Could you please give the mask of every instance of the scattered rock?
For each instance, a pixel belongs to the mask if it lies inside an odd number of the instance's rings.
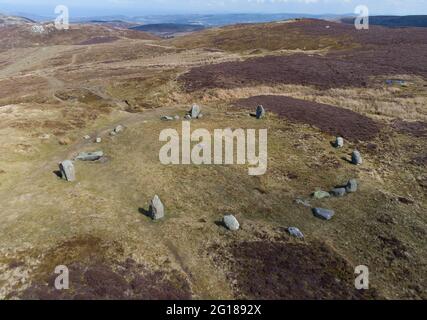
[[[304,235],[298,228],[294,227],[290,227],[287,229],[290,235],[297,238],[302,239],[304,238]]]
[[[151,202],[150,208],[150,212],[152,219],[157,220],[164,218],[165,213],[164,212],[164,206],[160,199],[157,195],[155,195]]]
[[[191,118],[192,120],[191,115],[188,114],[184,116],[184,119],[187,120],[191,120]]]
[[[334,197],[341,197],[345,196],[346,192],[346,189],[344,188],[336,188],[332,190],[331,193]]]
[[[180,120],[180,116],[177,115],[173,118],[176,120]]]
[[[240,225],[236,218],[232,215],[226,215],[225,217],[224,215],[223,221],[225,225],[228,229],[232,231],[236,231],[239,230],[240,226]]]
[[[343,148],[344,146],[344,139],[341,137],[337,137],[334,146],[335,144],[335,148]]]
[[[111,133],[110,131],[110,136],[115,136],[118,134],[114,131],[112,131]]]
[[[330,197],[330,193],[323,191],[317,191],[312,194],[313,198],[321,200],[320,199],[328,198]]]
[[[311,205],[308,200],[303,199],[299,198],[298,198],[294,201],[298,204],[302,205],[306,207],[310,207],[311,209]]]
[[[105,154],[101,151],[96,151],[98,152],[85,152],[79,153],[79,155],[75,158],[76,160],[85,161],[96,161],[101,159],[104,155]]]
[[[173,117],[169,116],[162,116],[161,119],[163,121],[172,121],[175,119]]]
[[[58,138],[58,141],[60,145],[69,145],[71,143],[71,139],[67,137],[62,137]]]
[[[336,213],[332,210],[325,209],[321,208],[314,208],[313,210],[313,214],[317,217],[324,220],[331,220],[332,218],[335,214]]]
[[[261,119],[264,118],[266,113],[264,107],[262,105],[258,105],[260,106],[257,106],[256,113],[256,117],[257,119]]]
[[[48,134],[42,134],[39,138],[42,140],[46,140],[50,139],[50,135]]]
[[[99,138],[96,138],[95,142],[97,143],[101,143],[102,141],[102,139],[98,137]]]
[[[358,188],[358,183],[356,179],[352,179],[350,180],[349,180],[345,188],[347,193],[353,193],[357,192]]]
[[[355,165],[361,165],[363,164],[363,160],[361,155],[359,151],[355,150],[352,154],[352,163]]]
[[[88,135],[86,135],[82,138],[84,138],[84,140],[89,140],[92,138]]]
[[[72,161],[68,160],[65,160],[59,164],[59,166],[62,178],[67,181],[72,182],[76,180],[75,171],[74,165],[73,165]]]
[[[195,104],[194,103],[190,111],[189,112],[190,115],[192,119],[198,119],[200,114],[201,114],[201,109],[199,105]]]

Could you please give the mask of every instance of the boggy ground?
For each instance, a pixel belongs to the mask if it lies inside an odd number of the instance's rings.
[[[291,85],[248,85],[237,88],[186,91],[178,77],[192,68],[208,64],[242,60],[252,55],[197,48],[188,50],[158,40],[122,39],[113,42],[78,45],[79,43],[19,48],[1,53],[0,86],[0,297],[9,299],[22,298],[89,299],[134,298],[138,299],[183,298],[203,299],[262,298],[370,299],[377,298],[426,299],[426,200],[427,174],[422,163],[413,160],[427,152],[422,129],[426,120],[425,79],[412,75],[394,75],[409,80],[409,87],[386,87],[382,78],[372,79],[374,85],[363,88],[320,88]],[[161,122],[161,115],[184,115],[193,101],[202,105],[204,118],[190,122],[193,129],[241,128],[268,129],[268,171],[263,177],[249,177],[246,166],[164,166],[159,163],[159,133],[166,128],[180,129],[181,121]],[[317,128],[268,112],[266,120],[258,121],[248,114],[255,110],[235,108],[235,101],[260,95],[279,95],[310,102],[311,108],[324,104],[354,112],[377,123],[379,132],[368,140],[348,139],[343,149],[337,150],[331,146],[334,136]],[[104,150],[107,160],[99,163],[76,163],[77,182],[69,183],[57,178],[58,162],[74,157],[78,152]],[[341,199],[312,200],[309,194],[318,189],[329,190],[351,178],[360,180],[360,191]],[[52,286],[54,268],[63,263],[71,269],[71,291],[58,293]],[[354,267],[362,264],[370,267],[371,289],[363,293],[354,291]],[[155,222],[145,215],[149,202],[157,193],[166,206],[166,219]],[[300,198],[318,206],[334,209],[337,215],[329,223],[315,218],[309,208],[296,202]],[[224,214],[236,215],[242,227],[237,233],[228,232],[220,222]],[[347,160],[355,148],[361,151],[365,161],[363,166],[352,166]],[[305,235],[305,240],[292,239],[286,232],[288,226],[297,226]],[[114,137],[108,134],[118,123],[125,126],[124,132]],[[103,137],[100,145],[93,142],[95,137]],[[88,133],[93,139],[83,140]]]

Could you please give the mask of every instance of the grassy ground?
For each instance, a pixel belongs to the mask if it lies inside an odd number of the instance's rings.
[[[296,259],[300,253],[326,247],[332,265],[339,260],[347,271],[362,263],[370,267],[372,287],[381,298],[425,298],[426,257],[426,195],[422,183],[426,178],[425,168],[411,163],[412,157],[425,151],[425,138],[395,132],[387,123],[396,118],[425,121],[425,96],[422,92],[423,81],[413,78],[416,84],[408,88],[334,89],[321,91],[306,87],[286,86],[245,88],[184,93],[176,79],[186,68],[212,61],[237,60],[239,55],[156,47],[154,55],[144,40],[129,40],[119,46],[128,47],[125,60],[108,43],[80,48],[70,46],[53,65],[44,59],[27,70],[18,61],[0,76],[0,82],[8,83],[13,75],[34,76],[36,71],[45,82],[21,82],[29,91],[28,96],[16,92],[12,86],[3,87],[0,114],[0,298],[16,298],[35,283],[47,282],[56,265],[82,263],[88,266],[98,258],[118,272],[121,262],[129,258],[173,279],[176,273],[189,284],[193,298],[231,299],[237,297],[257,297],[245,289],[251,269],[244,266],[255,258],[232,254],[243,243],[259,242],[272,252],[290,244],[286,254]],[[246,166],[164,166],[159,163],[159,132],[166,128],[180,129],[181,121],[160,122],[161,115],[184,115],[193,101],[203,105],[204,117],[191,123],[192,128],[268,128],[268,172],[262,177],[249,177]],[[232,101],[258,94],[282,94],[351,109],[371,117],[385,125],[379,137],[369,143],[346,144],[345,149],[335,150],[330,143],[334,138],[308,126],[293,123],[269,114],[266,120],[258,121],[232,106]],[[108,158],[104,163],[76,163],[77,181],[69,184],[53,174],[59,161],[75,156],[77,152],[103,150]],[[312,200],[309,194],[318,189],[327,190],[356,177],[360,182],[360,191],[341,199]],[[333,220],[325,222],[313,217],[310,209],[294,202],[301,197],[315,205],[333,209],[337,212]],[[144,215],[154,194],[158,194],[166,206],[166,219],[156,222]],[[235,233],[228,232],[219,222],[224,214],[235,214],[243,228]],[[356,167],[344,160],[357,146],[365,158],[364,166]],[[292,240],[283,229],[290,226],[299,227],[307,237],[305,241]],[[119,123],[127,128],[114,138],[108,134]],[[104,139],[99,145],[82,139],[85,134]],[[355,278],[352,274],[337,278],[351,282]],[[94,59],[84,60],[85,51],[92,52]],[[132,48],[147,51],[131,56]],[[65,145],[58,142],[63,138],[69,139]],[[245,261],[236,268],[235,261]],[[36,98],[45,102],[34,103]],[[150,42],[154,46],[165,44]]]

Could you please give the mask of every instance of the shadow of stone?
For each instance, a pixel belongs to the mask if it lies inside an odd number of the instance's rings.
[[[353,162],[346,157],[341,157],[341,159],[351,164],[353,164]]]
[[[226,226],[222,220],[218,220],[214,222],[215,224],[216,225],[220,227],[222,227],[226,228]]]
[[[140,208],[138,209],[139,213],[145,215],[147,217],[152,218],[152,213],[151,213],[152,211],[151,204],[148,210],[147,210],[144,208]]]
[[[53,171],[53,175],[54,173],[58,178],[62,179],[62,174],[60,170],[57,170]]]

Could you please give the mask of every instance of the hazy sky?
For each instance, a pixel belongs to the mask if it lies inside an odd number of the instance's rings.
[[[308,13],[312,14],[325,13],[352,13],[357,5],[367,5],[371,14],[394,14],[398,15],[417,14],[427,14],[427,0],[0,0],[0,12],[23,12],[42,15],[53,15],[55,6],[60,4],[67,5],[70,10],[70,15],[81,16],[112,14],[139,15],[165,13],[228,13],[232,12],[263,13]]]

